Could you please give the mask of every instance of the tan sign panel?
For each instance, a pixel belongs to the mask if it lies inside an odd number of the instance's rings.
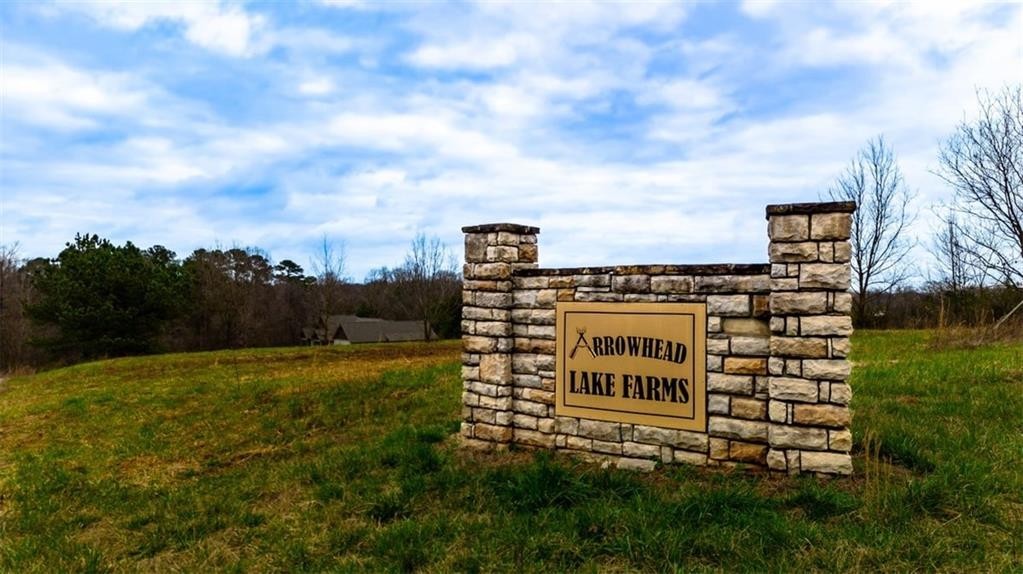
[[[560,415],[706,432],[706,305],[701,303],[594,303],[561,302],[557,304],[556,415]]]

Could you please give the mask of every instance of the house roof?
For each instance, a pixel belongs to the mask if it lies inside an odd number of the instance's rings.
[[[327,332],[333,335],[330,339],[341,339],[356,343],[414,341],[425,339],[422,321],[393,321],[374,318],[367,318],[350,315],[335,315],[327,318]],[[431,329],[430,338],[436,338],[436,334]]]

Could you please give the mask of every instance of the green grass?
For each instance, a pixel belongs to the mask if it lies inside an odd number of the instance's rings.
[[[254,350],[136,358],[92,363],[7,381],[0,390],[0,571],[463,571],[931,571],[1020,571],[1023,565],[1023,346],[1004,344],[969,350],[935,350],[924,332],[865,333],[854,338],[854,421],[856,478],[845,480],[770,477],[749,472],[670,467],[646,475],[602,469],[564,457],[520,451],[488,455],[456,448],[451,435],[458,428],[460,389],[458,343],[347,348]]]

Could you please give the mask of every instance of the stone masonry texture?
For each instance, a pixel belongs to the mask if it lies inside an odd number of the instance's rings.
[[[463,420],[460,432],[466,441],[479,446],[504,446],[513,443],[524,447],[563,450],[631,469],[650,470],[658,463],[758,467],[776,472],[845,475],[852,474],[848,351],[851,332],[849,282],[849,235],[854,203],[841,202],[773,205],[767,207],[768,263],[745,265],[631,265],[558,269],[538,268],[538,228],[508,223],[465,226],[465,264],[463,270]],[[556,303],[566,301],[705,303],[707,307],[707,427],[703,433],[555,415]]]

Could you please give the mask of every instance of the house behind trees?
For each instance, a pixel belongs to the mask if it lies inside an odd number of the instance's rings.
[[[315,327],[303,327],[303,343],[313,345],[421,341],[427,338],[421,321],[397,321],[374,318],[359,317],[354,315],[332,315],[327,317],[325,323]],[[430,340],[436,339],[437,336],[431,328],[428,335]]]

